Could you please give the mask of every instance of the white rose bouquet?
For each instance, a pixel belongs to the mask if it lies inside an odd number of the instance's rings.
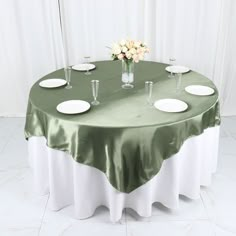
[[[129,61],[133,61],[136,63],[140,62],[139,61],[144,59],[144,54],[149,52],[149,50],[147,46],[140,41],[128,40],[122,40],[118,43],[114,43],[111,49],[112,51],[112,59],[115,60],[124,60],[128,62]]]

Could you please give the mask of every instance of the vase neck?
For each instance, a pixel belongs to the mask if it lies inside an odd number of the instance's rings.
[[[134,71],[134,64],[133,60],[122,60],[122,72],[125,73],[133,73]]]

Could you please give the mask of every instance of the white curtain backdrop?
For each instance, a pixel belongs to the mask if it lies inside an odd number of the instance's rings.
[[[60,28],[57,1],[37,0],[2,0],[0,3],[0,74],[0,115],[5,116],[24,116],[26,111],[27,101],[30,88],[34,82],[44,75],[55,69],[63,66],[62,55],[62,43],[60,33]]]
[[[105,47],[111,45],[115,41],[125,38],[131,38],[143,40],[149,46],[151,51],[146,59],[168,63],[169,57],[175,57],[178,64],[183,64],[205,75],[214,81],[219,89],[223,115],[236,115],[236,108],[234,104],[236,98],[236,68],[234,64],[236,60],[236,0],[112,0],[60,0],[61,4],[62,22],[64,37],[64,51],[62,41],[57,0],[3,0],[0,4],[0,43],[1,47],[0,60],[1,75],[0,100],[0,116],[24,115],[26,108],[29,89],[36,80],[55,69],[62,67],[65,63],[74,64],[81,62],[84,56],[90,55],[93,60],[110,59],[109,50]]]

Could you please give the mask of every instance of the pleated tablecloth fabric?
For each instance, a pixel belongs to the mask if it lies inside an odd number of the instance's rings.
[[[179,152],[180,148],[189,137],[200,135],[208,128],[218,126],[220,122],[218,91],[212,82],[204,76],[192,71],[183,75],[181,93],[177,95],[175,91],[175,80],[168,78],[168,74],[165,70],[166,65],[154,62],[142,62],[135,64],[134,89],[126,90],[121,88],[121,63],[117,61],[95,62],[96,67],[91,76],[87,76],[82,72],[72,71],[72,89],[68,90],[63,88],[47,89],[39,87],[39,82],[48,78],[64,78],[64,70],[58,70],[46,76],[32,86],[29,98],[25,130],[25,138],[36,137],[45,137],[47,146],[53,149],[63,151],[71,155],[76,162],[95,168],[103,172],[111,185],[120,192],[130,193],[151,180],[160,171],[163,161]],[[78,115],[65,115],[57,112],[56,106],[66,100],[80,99],[88,101],[92,100],[91,79],[100,79],[100,84],[98,100],[102,103],[98,106],[94,106],[86,113]],[[169,114],[150,107],[146,104],[146,98],[144,84],[146,80],[154,81],[153,100],[164,98],[178,98],[188,103],[189,107],[186,112]],[[184,91],[184,87],[191,84],[206,85],[212,87],[215,91],[214,95],[201,97],[188,94]]]
[[[120,220],[122,216],[122,212],[124,208],[130,208],[136,211],[140,216],[147,217],[151,216],[152,212],[152,204],[155,202],[160,202],[168,208],[175,209],[179,208],[179,193],[189,198],[197,200],[200,196],[200,186],[209,186],[211,182],[211,175],[216,171],[218,150],[219,126],[206,129],[203,134],[189,138],[185,142],[178,153],[163,161],[162,166],[158,174],[149,181],[130,193],[123,193],[115,189],[110,183],[104,173],[97,169],[77,162],[66,152],[60,151],[47,147],[45,137],[33,137],[29,138],[29,161],[33,170],[34,178],[34,187],[37,194],[42,195],[50,193],[49,198],[49,209],[56,211],[73,204],[74,217],[78,219],[84,219],[93,215],[97,207],[102,205],[107,207],[110,212],[110,221],[115,222]]]

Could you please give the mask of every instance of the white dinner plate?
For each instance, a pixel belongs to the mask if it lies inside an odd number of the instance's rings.
[[[66,114],[77,114],[82,113],[90,109],[90,104],[88,102],[81,100],[70,100],[63,102],[57,105],[56,109],[61,113]]]
[[[189,85],[191,86],[187,86],[185,89],[185,91],[191,94],[201,96],[206,96],[214,94],[215,91],[211,87],[199,85]]]
[[[190,69],[189,68],[184,66],[180,66],[176,65],[177,66],[169,66],[165,68],[166,70],[167,71],[171,73],[171,72],[174,73],[186,73],[190,71]]]
[[[181,112],[185,111],[188,107],[187,103],[184,102],[180,100],[176,99],[160,99],[162,100],[157,100],[154,104],[155,108],[157,108],[159,110],[166,112]]]
[[[83,63],[85,64],[79,64],[72,66],[72,69],[79,71],[84,71],[91,70],[97,67],[93,64],[88,63],[90,64]]]
[[[66,80],[57,78],[52,78],[54,79],[49,79],[41,81],[39,84],[39,86],[46,88],[53,88],[60,87],[66,84],[67,83]]]

